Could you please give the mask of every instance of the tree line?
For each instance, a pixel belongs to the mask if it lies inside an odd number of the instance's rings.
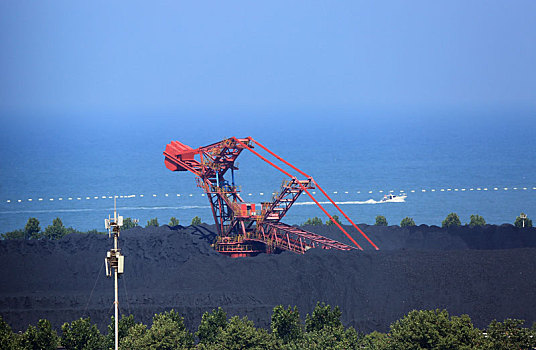
[[[24,239],[28,240],[33,239],[49,239],[51,240],[60,239],[66,235],[74,233],[97,234],[104,234],[107,232],[101,232],[95,229],[87,231],[80,231],[73,228],[64,226],[62,220],[58,217],[54,219],[52,224],[48,226],[42,231],[39,220],[34,217],[30,217],[27,222],[24,229],[19,229],[1,234],[0,239]],[[139,226],[138,221],[129,217],[126,217],[123,222],[122,230],[126,230]],[[144,227],[154,226],[158,227],[159,223],[157,218],[154,218],[147,221],[147,225]],[[171,228],[179,225],[179,220],[172,216],[168,224]],[[195,216],[190,223],[193,225],[198,225],[202,223],[201,218]]]
[[[458,214],[454,213],[450,213],[442,222],[442,227],[456,227],[462,225]],[[521,228],[528,228],[533,227],[532,220],[522,213],[514,220],[514,226]],[[481,216],[476,214],[470,215],[470,221],[466,224],[471,227],[483,226],[486,225],[486,220]],[[306,220],[302,225],[311,225],[316,226],[325,225],[319,217],[313,217]],[[410,217],[404,217],[400,223],[400,227],[407,227],[416,226],[414,219]],[[378,215],[375,219],[375,226],[388,226],[388,222],[384,215]],[[324,223],[327,225],[334,225],[334,221],[340,224],[342,224],[337,215],[332,215],[333,220],[330,219]]]
[[[82,233],[105,234],[95,229],[88,231],[79,231],[71,227],[65,227],[61,219],[58,217],[54,219],[52,224],[41,230],[40,223],[36,217],[29,218],[24,228],[9,232],[0,235],[0,239],[59,239],[68,234],[75,233]],[[332,215],[332,219],[327,220],[325,223],[318,217],[309,218],[301,225],[311,225],[316,226],[325,225],[329,226],[342,223],[337,215]],[[452,227],[461,226],[461,222],[459,216],[455,213],[449,213],[442,223],[442,227]],[[521,228],[528,228],[533,227],[532,220],[522,213],[514,220],[514,226]],[[470,216],[470,221],[466,224],[471,227],[483,226],[487,223],[482,216],[475,214]],[[128,217],[123,220],[122,230],[125,230],[140,226],[137,220]],[[405,227],[416,226],[414,219],[406,216],[400,223],[400,227]],[[388,222],[385,216],[379,215],[375,219],[375,226],[387,226]],[[160,226],[158,218],[153,218],[147,221],[146,227],[156,227]],[[179,226],[179,220],[175,217],[171,217],[168,226],[173,227]],[[196,216],[191,220],[191,225],[198,225],[202,223],[201,217]]]
[[[235,316],[228,318],[226,312],[220,308],[204,313],[196,332],[191,333],[185,326],[183,317],[173,310],[154,315],[150,327],[135,321],[132,315],[122,317],[118,323],[120,343],[120,349],[197,349],[201,350],[276,349],[284,350],[311,349],[374,349],[379,350],[424,349],[442,350],[469,349],[481,350],[532,349],[536,347],[536,324],[529,328],[524,328],[524,320],[508,319],[502,322],[492,321],[485,330],[474,327],[469,315],[452,316],[445,310],[414,310],[390,325],[388,333],[376,332],[364,334],[342,324],[340,308],[318,302],[312,313],[307,314],[303,323],[297,307],[277,305],[273,310],[269,330],[257,327],[248,318]],[[106,333],[102,334],[89,318],[83,318],[61,325],[61,336],[52,327],[48,320],[40,319],[36,326],[30,325],[25,332],[15,333],[0,316],[0,348],[8,350],[55,349],[60,345],[69,350],[90,350],[113,349],[115,328],[113,316]]]

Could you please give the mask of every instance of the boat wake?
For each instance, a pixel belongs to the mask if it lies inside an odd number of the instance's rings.
[[[396,198],[387,200],[381,200],[377,201],[373,199],[371,199],[364,201],[336,201],[334,202],[338,205],[353,205],[374,204],[395,203],[401,203],[405,202],[405,198],[397,197]],[[314,202],[297,202],[293,204],[296,205],[316,205],[316,203]],[[323,205],[326,204],[331,204],[331,202],[327,201],[319,201],[319,203]]]

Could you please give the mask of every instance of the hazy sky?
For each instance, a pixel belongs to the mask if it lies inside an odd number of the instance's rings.
[[[166,2],[112,1],[18,1],[0,1],[0,115],[4,118],[21,113],[55,115],[75,113],[105,113],[142,114],[193,111],[327,110],[461,108],[475,109],[514,108],[536,109],[536,1],[272,1]]]

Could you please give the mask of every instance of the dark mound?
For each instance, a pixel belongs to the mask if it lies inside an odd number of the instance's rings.
[[[498,225],[487,225],[480,227],[473,227],[465,226],[445,228],[423,225],[410,227],[388,226],[372,226],[364,224],[358,225],[381,250],[398,250],[403,249],[426,250],[463,250],[467,249],[484,250],[489,250],[536,247],[536,228],[521,229],[509,224]],[[306,226],[305,229],[340,241],[347,244],[352,245],[351,241],[335,226],[326,226]],[[372,248],[354,227],[345,226],[346,230],[355,238],[359,238],[358,243],[366,249]]]
[[[268,326],[272,309],[276,304],[297,305],[303,316],[312,310],[318,300],[342,307],[344,323],[365,332],[373,330],[386,330],[389,324],[413,309],[447,308],[452,314],[468,313],[477,326],[483,327],[493,319],[522,318],[530,323],[536,320],[536,303],[532,294],[536,287],[536,229],[519,230],[509,225],[450,229],[422,226],[410,228],[386,227],[364,227],[366,231],[382,249],[350,252],[311,250],[304,256],[286,252],[278,255],[263,255],[253,258],[232,259],[218,254],[208,244],[215,234],[211,226],[200,225],[195,227],[136,228],[122,233],[120,246],[126,257],[125,273],[120,282],[120,302],[122,313],[133,313],[138,321],[149,323],[154,313],[173,308],[182,314],[191,328],[197,326],[203,312],[221,306],[231,315],[246,315],[260,326]],[[42,318],[50,319],[55,327],[83,316],[89,316],[104,330],[113,312],[113,282],[104,276],[104,256],[113,243],[107,236],[72,234],[59,241],[0,241],[0,315],[18,331]],[[335,229],[323,226],[320,233],[343,240]]]

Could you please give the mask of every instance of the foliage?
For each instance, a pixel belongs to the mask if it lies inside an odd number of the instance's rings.
[[[176,349],[191,348],[193,345],[193,336],[184,326],[183,318],[173,310],[154,315],[151,328],[147,330],[144,325],[135,325],[130,328],[122,343],[122,348],[129,349]]]
[[[0,314],[0,344],[2,349],[9,350],[15,350],[20,349],[19,339],[17,335],[12,332],[11,328],[3,319]]]
[[[331,306],[324,303],[320,304],[319,301],[316,306],[311,315],[307,314],[305,322],[305,328],[306,332],[318,331],[326,327],[336,328],[342,325],[340,318],[342,314],[338,306],[337,306],[332,310]]]
[[[469,226],[471,227],[482,226],[486,225],[485,219],[482,216],[474,214],[476,215],[470,215],[470,221]]]
[[[342,224],[338,216],[336,215],[332,215],[333,220],[330,219],[326,221],[326,225],[331,226],[331,225],[335,225],[335,222],[339,224],[340,225]]]
[[[447,217],[442,222],[442,227],[454,227],[461,226],[461,222],[458,215],[455,213],[451,213],[447,215]]]
[[[241,318],[234,316],[228,322],[226,327],[221,332],[215,341],[211,343],[200,343],[197,349],[209,350],[207,349],[214,350],[220,349],[231,350],[254,349],[278,349],[278,344],[275,338],[265,330],[261,328],[256,328],[253,323],[247,317]]]
[[[519,228],[523,228],[523,224],[524,222],[524,227],[532,227],[533,225],[533,224],[531,219],[527,217],[524,219],[521,218],[521,216],[527,216],[523,213],[521,213],[521,215],[517,217],[514,223],[515,226]]]
[[[26,224],[24,229],[20,229],[0,235],[0,239],[59,239],[68,234],[76,233],[95,234],[104,234],[107,232],[99,232],[98,230],[94,229],[83,232],[77,230],[71,227],[65,227],[60,218],[53,219],[53,224],[46,227],[45,232],[40,230],[38,218],[30,218]]]
[[[134,316],[130,315],[126,317],[123,315],[118,321],[118,331],[119,343],[127,335],[130,328],[135,325]],[[108,333],[105,337],[105,349],[113,349],[115,346],[115,317],[112,315],[110,324],[108,326]]]
[[[44,232],[43,237],[49,239],[59,239],[63,237],[67,234],[70,233],[68,229],[64,226],[60,218],[58,217],[53,220],[53,224],[46,227]],[[74,231],[73,229],[70,230]]]
[[[156,218],[154,218],[149,220],[148,219],[146,227],[155,226],[155,227],[159,227],[158,219]]]
[[[281,340],[284,344],[298,340],[303,337],[303,329],[301,323],[299,312],[297,307],[291,308],[290,306],[286,309],[281,305],[274,307],[271,319],[271,329],[274,336]]]
[[[470,318],[466,315],[450,317],[447,311],[438,309],[421,311],[414,310],[410,312],[403,318],[393,323],[390,328],[389,349],[435,349],[440,350],[472,349],[481,342],[482,335],[480,331],[474,328]]]
[[[201,218],[197,216],[196,216],[192,219],[191,224],[192,225],[200,225],[202,222]]]
[[[405,227],[416,226],[414,219],[409,217],[406,217],[402,219],[400,225],[401,227]]]
[[[173,226],[178,226],[179,224],[179,220],[175,217],[171,217],[168,226],[175,227]]]
[[[39,219],[31,217],[33,218],[29,218],[25,226],[24,231],[24,235],[25,239],[37,239],[41,238],[41,228],[38,220]]]
[[[94,323],[92,325],[89,317],[87,318],[81,318],[70,323],[64,323],[61,328],[62,332],[61,344],[68,350],[95,350],[102,349],[105,340]]]
[[[124,218],[123,223],[122,230],[126,230],[139,226],[137,220],[133,220],[132,218],[128,217],[126,218]]]
[[[389,347],[389,337],[387,334],[374,331],[366,335],[359,340],[360,348],[372,350],[387,350]]]
[[[313,217],[315,218],[310,218],[305,221],[304,225],[309,225],[318,226],[323,225],[323,223],[321,219],[317,217]]]
[[[498,322],[495,320],[491,322],[487,329],[483,349],[505,350],[510,349],[534,349],[536,346],[536,333],[534,330],[522,327],[525,321],[514,319],[507,319],[503,322]]]
[[[2,234],[2,239],[24,239],[24,231],[19,229],[17,230],[16,230]]]
[[[149,349],[148,340],[145,336],[147,332],[147,326],[141,323],[137,323],[128,329],[127,334],[120,341],[119,348],[123,350],[138,349]]]
[[[31,350],[56,350],[59,340],[57,333],[53,330],[49,321],[44,319],[39,319],[37,327],[30,325],[26,331],[22,336],[21,340],[21,344],[24,349]]]
[[[378,226],[387,226],[388,224],[388,223],[385,217],[381,215],[377,215],[375,219],[375,225]]]
[[[206,312],[203,314],[201,322],[198,328],[198,330],[195,334],[198,338],[200,343],[214,343],[224,329],[227,325],[227,315],[220,306],[217,310],[214,310],[210,313]]]
[[[446,310],[414,310],[391,325],[389,334],[375,332],[362,336],[351,327],[345,328],[340,321],[341,313],[338,307],[332,309],[329,305],[317,303],[311,316],[307,315],[304,332],[297,308],[277,306],[273,309],[271,328],[272,333],[254,326],[253,321],[236,316],[228,320],[225,312],[220,308],[205,313],[196,334],[200,341],[195,348],[199,350],[272,349],[298,350],[307,349],[360,349],[383,350],[414,349],[455,350],[491,350],[530,349],[536,348],[536,324],[531,328],[523,328],[523,320],[507,319],[503,322],[492,321],[485,332],[475,328],[467,315],[450,316]],[[194,349],[194,337],[184,326],[183,319],[175,310],[154,315],[151,329],[141,323],[135,323],[132,315],[119,319],[120,350]],[[24,333],[14,333],[0,315],[0,348],[8,350],[23,349],[55,349],[59,339],[48,320],[39,320],[37,327],[30,325]],[[114,345],[114,323],[112,318],[107,337],[102,336],[95,325],[91,324],[90,319],[81,319],[63,325],[61,343],[67,349],[112,349]]]

